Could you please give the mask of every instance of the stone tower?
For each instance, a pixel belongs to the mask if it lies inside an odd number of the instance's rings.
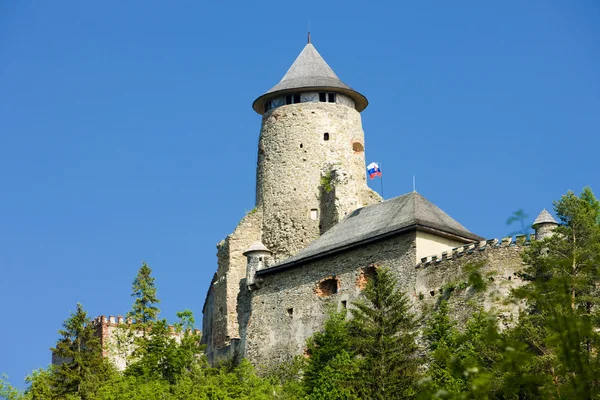
[[[535,240],[541,240],[552,235],[554,230],[558,225],[556,221],[549,212],[544,208],[532,225],[535,231]]]
[[[364,140],[360,112],[365,109],[368,103],[365,97],[342,82],[309,41],[278,85],[254,100],[253,109],[263,117],[258,148],[256,194],[256,208],[247,214],[232,233],[217,245],[218,268],[211,283],[203,308],[203,341],[207,346],[207,354],[210,360],[229,357],[236,352],[240,337],[240,298],[245,290],[259,282],[246,282],[248,266],[251,278],[260,267],[257,263],[275,263],[295,254],[349,213],[360,207],[381,201],[379,196],[367,187],[364,151]]]
[[[256,193],[256,205],[263,215],[263,230],[262,241],[273,253],[275,260],[279,261],[295,254],[353,210],[380,200],[379,196],[367,187],[364,151],[364,136],[360,114],[368,105],[366,97],[343,83],[319,54],[309,41],[280,82],[253,102],[253,109],[263,117],[258,149]]]

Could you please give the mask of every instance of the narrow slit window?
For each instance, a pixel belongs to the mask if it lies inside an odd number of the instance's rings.
[[[323,136],[323,140],[326,141],[330,140],[329,139],[329,133],[327,132],[325,132]]]

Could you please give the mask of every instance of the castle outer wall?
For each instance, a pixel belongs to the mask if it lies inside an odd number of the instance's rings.
[[[432,257],[424,257],[422,262],[415,264],[417,232],[412,231],[285,270],[263,275],[260,287],[254,290],[243,290],[240,294],[238,313],[242,336],[238,355],[247,358],[259,368],[269,367],[305,352],[307,339],[322,328],[330,310],[340,310],[358,299],[367,281],[373,273],[372,267],[389,267],[399,280],[399,289],[405,292],[413,305],[413,311],[419,315],[429,315],[443,299],[449,302],[451,317],[461,326],[475,310],[480,308],[495,312],[503,325],[508,326],[515,322],[518,316],[519,305],[508,301],[511,290],[523,284],[518,272],[522,269],[521,253],[526,244],[523,237],[519,243],[506,239],[502,241],[492,240],[462,246]],[[486,284],[484,290],[476,290],[468,285],[468,278],[474,267]],[[333,278],[336,282],[338,292],[323,296],[321,283]]]
[[[414,287],[414,276],[412,272],[414,264],[415,252],[415,232],[391,238],[387,240],[350,250],[283,271],[262,276],[263,281],[259,289],[240,293],[240,325],[242,329],[242,337],[240,345],[240,355],[247,358],[256,366],[269,366],[287,360],[296,355],[304,353],[307,339],[321,329],[331,309],[336,310],[347,307],[358,298],[368,279],[374,272],[373,267],[389,267],[395,272],[404,290]],[[336,286],[335,293],[332,293],[331,280]]]

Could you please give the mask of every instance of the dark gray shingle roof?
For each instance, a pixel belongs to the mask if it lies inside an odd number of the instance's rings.
[[[434,229],[449,234],[461,237],[467,242],[484,240],[485,239],[472,233],[416,191],[383,202],[355,210],[341,221],[297,254],[281,262],[270,268],[260,271],[260,274],[267,273],[271,270],[281,269],[329,254],[340,251],[358,244],[365,243],[418,227]]]
[[[541,213],[538,216],[532,225],[535,228],[537,225],[545,223],[549,223],[558,224],[557,222],[552,216],[546,209],[543,209]]]
[[[332,90],[346,94],[354,100],[357,111],[361,111],[365,109],[368,104],[366,97],[352,89],[341,81],[321,56],[312,44],[308,43],[301,52],[280,82],[253,102],[253,107],[258,114],[263,114],[265,102],[270,99],[286,93],[297,92],[297,89]]]

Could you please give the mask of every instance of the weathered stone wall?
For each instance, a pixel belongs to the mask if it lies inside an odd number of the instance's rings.
[[[305,265],[264,276],[260,288],[252,291],[241,289],[239,300],[239,313],[242,336],[240,346],[241,355],[248,358],[254,365],[264,366],[277,363],[304,352],[306,339],[323,327],[329,308],[351,307],[351,302],[358,298],[370,273],[369,267],[389,267],[398,275],[402,290],[409,291],[415,286],[415,232],[397,236],[314,261]]]
[[[369,267],[390,267],[398,276],[401,288],[413,303],[415,312],[427,316],[443,300],[448,300],[452,317],[460,327],[477,308],[495,312],[501,325],[508,326],[516,321],[520,305],[508,300],[512,289],[524,284],[518,274],[523,268],[521,252],[529,244],[522,236],[516,242],[507,237],[501,241],[495,239],[459,247],[444,253],[424,258],[416,266],[414,261],[416,254],[416,235],[414,231],[356,248],[293,268],[261,276],[260,288],[251,291],[242,288],[238,300],[238,316],[241,329],[240,356],[246,357],[254,364],[260,367],[272,365],[304,352],[306,339],[322,328],[329,308],[351,307],[351,303],[359,297],[369,275],[374,272]],[[484,290],[477,290],[468,284],[469,274],[479,273],[483,280]],[[332,294],[331,278],[336,282],[338,292]]]
[[[524,284],[518,273],[523,267],[521,253],[527,244],[524,237],[520,237],[518,243],[510,238],[506,238],[501,241],[494,239],[460,247],[444,253],[424,258],[416,267],[417,272],[413,298],[418,298],[419,309],[426,314],[438,305],[441,300],[448,300],[452,317],[458,322],[458,326],[464,326],[463,322],[467,320],[474,310],[479,308],[496,313],[501,323],[508,326],[517,320],[519,304],[509,300],[511,290]],[[477,290],[468,284],[469,275],[476,271],[482,276],[485,290]]]
[[[334,223],[349,212],[379,200],[366,185],[364,149],[364,137],[360,114],[354,109],[342,104],[316,102],[285,105],[265,113],[263,117],[259,143],[257,174],[257,207],[264,212],[263,242],[274,254],[275,261],[280,261],[296,253],[318,237],[323,228],[320,224],[323,211],[327,212],[327,225]],[[334,210],[323,210],[322,187],[323,180],[330,179],[332,170],[341,178],[337,184],[335,196],[324,203],[335,206]]]
[[[262,220],[261,210],[255,209],[244,217],[232,234],[217,245],[218,268],[208,292],[203,309],[203,333],[202,342],[208,346],[206,350],[209,354],[215,350],[228,346],[231,340],[239,337],[237,309],[237,300],[241,279],[245,280],[247,261],[243,254],[253,242],[260,239]]]

